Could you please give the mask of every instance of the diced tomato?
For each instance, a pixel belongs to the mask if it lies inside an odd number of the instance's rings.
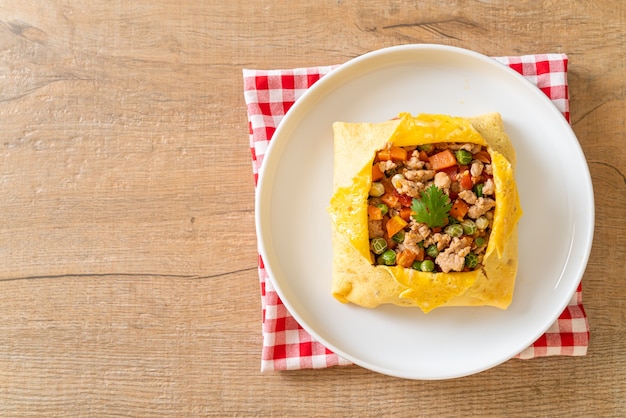
[[[459,180],[460,187],[466,190],[471,190],[473,185],[473,184],[470,172],[466,170],[462,172],[462,173]]]
[[[410,207],[412,204],[413,199],[412,197],[405,194],[401,194],[397,193],[396,194],[398,198],[398,202],[403,206],[406,207]]]
[[[410,219],[412,212],[411,208],[409,207],[404,207],[400,209],[400,213],[399,214],[402,219],[408,222]]]
[[[452,182],[456,181],[458,173],[458,168],[457,166],[453,166],[442,170],[439,171],[446,173],[450,178],[451,182]]]

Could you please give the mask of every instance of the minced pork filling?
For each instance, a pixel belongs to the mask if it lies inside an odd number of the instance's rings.
[[[426,272],[451,272],[472,271],[481,267],[483,257],[490,235],[496,203],[491,158],[486,147],[471,143],[440,143],[423,145],[415,147],[396,147],[389,143],[377,152],[372,167],[372,182],[368,198],[368,224],[371,254],[375,265],[400,266]]]

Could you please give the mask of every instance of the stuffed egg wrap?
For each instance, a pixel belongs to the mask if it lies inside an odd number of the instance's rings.
[[[515,180],[515,152],[497,112],[469,118],[422,114],[415,116],[401,113],[398,118],[380,123],[334,123],[334,190],[328,210],[331,218],[333,255],[332,294],[337,300],[370,308],[389,303],[401,306],[417,306],[425,312],[444,306],[494,306],[505,310],[511,303],[518,265],[517,225],[522,213]]]

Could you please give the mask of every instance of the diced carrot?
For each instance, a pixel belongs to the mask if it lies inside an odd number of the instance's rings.
[[[384,174],[380,169],[378,164],[374,164],[372,167],[372,181],[377,181],[381,180],[384,176]]]
[[[377,207],[372,205],[368,205],[368,214],[369,220],[382,220],[383,218],[382,210],[381,209]]]
[[[387,233],[389,237],[392,237],[398,232],[408,225],[409,224],[398,215],[395,215],[387,221],[386,226]]]
[[[395,194],[391,193],[385,193],[382,197],[381,195],[381,200],[391,208],[396,206],[398,203],[398,198]]]
[[[377,152],[377,158],[381,161],[387,161],[391,160],[391,153],[389,149],[384,149]]]
[[[412,265],[416,258],[416,254],[412,251],[407,249],[405,249],[399,253],[396,260],[397,264],[403,267],[408,268]]]
[[[490,163],[491,161],[491,157],[487,150],[481,150],[474,154],[473,153],[473,158],[478,160],[484,163]]]
[[[429,158],[425,151],[421,150],[420,152],[419,150],[418,158],[419,160],[425,162],[429,162]]]
[[[410,219],[410,218],[412,211],[410,207],[402,207],[399,214],[402,219],[408,222]]]
[[[457,161],[453,153],[448,149],[440,152],[429,157],[430,164],[433,170],[437,171],[457,165]]]
[[[399,161],[406,161],[407,159],[407,151],[403,148],[394,146],[390,148],[390,156],[392,160]]]
[[[453,204],[452,207],[449,212],[450,216],[451,216],[459,220],[462,220],[467,213],[469,209],[469,205],[464,201],[461,199],[456,199]]]

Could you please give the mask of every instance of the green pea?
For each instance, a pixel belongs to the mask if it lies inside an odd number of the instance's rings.
[[[427,153],[431,152],[434,148],[434,145],[430,144],[426,144],[418,146],[418,149]]]
[[[369,192],[369,195],[374,197],[378,197],[382,196],[385,192],[385,189],[382,183],[378,182],[372,182]]]
[[[404,241],[405,235],[405,231],[403,230],[401,230],[394,235],[393,234],[392,240],[398,243],[400,243]]]
[[[475,193],[477,197],[483,197],[483,191],[482,193],[483,188],[483,184],[481,183],[479,183],[474,186],[474,193]]]
[[[396,261],[396,255],[395,251],[389,249],[380,255],[384,265],[394,265]]]
[[[482,237],[477,237],[474,242],[475,242],[478,247],[480,247],[484,245],[485,243],[485,239]]]
[[[444,230],[444,232],[452,237],[459,237],[463,235],[463,227],[459,224],[454,224],[452,225],[448,225]]]
[[[459,164],[464,165],[470,164],[473,158],[472,155],[469,151],[462,149],[460,149],[455,152],[455,156]]]
[[[389,210],[389,208],[386,204],[382,203],[378,204],[375,206],[378,207],[381,211],[381,213],[383,216],[387,214]]]
[[[463,231],[464,235],[472,235],[476,233],[477,231],[477,227],[474,221],[473,221],[469,219],[465,219],[459,224],[461,224]]]
[[[430,272],[434,271],[435,266],[433,261],[431,260],[424,260],[421,264],[421,270],[424,272]]]
[[[378,238],[373,238],[371,241],[370,248],[374,253],[378,255],[383,253],[387,248],[387,243],[385,239],[380,237],[376,237]]]
[[[434,258],[436,258],[439,253],[439,251],[436,245],[434,243],[426,248],[426,254],[431,257]]]
[[[473,252],[471,252],[466,255],[465,260],[465,266],[471,269],[475,269],[478,264],[478,256]]]
[[[412,268],[415,270],[421,271],[422,261],[414,261],[412,265]]]

